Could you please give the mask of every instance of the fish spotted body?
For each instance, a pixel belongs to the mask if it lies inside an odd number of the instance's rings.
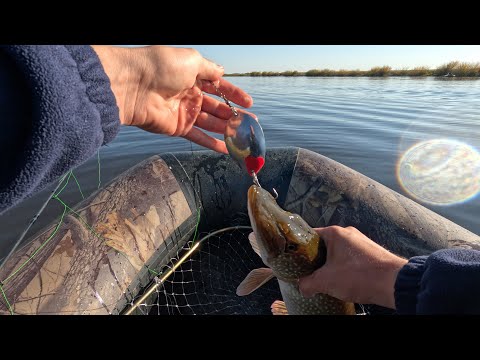
[[[262,188],[252,184],[248,192],[248,211],[254,235],[249,236],[250,243],[254,249],[268,268],[254,269],[237,288],[237,294],[241,296],[247,295],[264,284],[273,277],[277,278],[284,303],[277,301],[272,305],[272,313],[277,314],[283,314],[287,313],[291,315],[310,314],[333,314],[340,315],[355,314],[354,304],[345,302],[325,294],[317,294],[311,298],[306,298],[301,295],[298,286],[298,279],[308,275],[323,265],[326,259],[326,248],[324,242],[320,237],[299,215],[288,212],[280,208],[271,194]]]

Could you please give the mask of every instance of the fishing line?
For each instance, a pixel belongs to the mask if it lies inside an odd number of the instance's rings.
[[[17,239],[14,245],[11,249],[7,256],[2,259],[0,263],[0,271],[4,264],[8,261],[27,234],[31,227],[32,227],[46,207],[50,200],[54,197],[57,190],[59,189],[68,173],[62,177],[57,186],[52,190],[51,195],[47,199],[41,206],[39,210],[36,215],[32,218],[27,226]],[[70,173],[69,177],[73,173],[69,172]],[[66,183],[68,184],[68,178]],[[67,185],[65,184],[64,188]]]
[[[85,198],[79,182],[72,170],[70,170],[62,176],[57,185],[51,192],[47,199],[44,201],[39,210],[30,221],[28,225],[20,235],[6,257],[3,258],[0,263],[0,271],[15,252],[26,236],[31,228],[41,215],[49,203],[52,198],[60,202],[64,207],[63,213],[53,231],[41,245],[16,269],[0,283],[2,295],[11,314],[13,314],[12,307],[3,288],[4,284],[8,282],[26,266],[51,240],[57,233],[60,227],[63,223],[64,218],[68,212],[67,210],[71,211],[95,236],[100,237],[87,222],[75,211],[58,197],[61,194],[68,184],[71,178],[73,177],[83,200]],[[99,185],[100,187],[100,163],[99,150],[97,153],[98,165]]]
[[[97,153],[98,172],[98,184],[97,189],[100,189],[101,183],[101,173],[100,156],[100,148]]]

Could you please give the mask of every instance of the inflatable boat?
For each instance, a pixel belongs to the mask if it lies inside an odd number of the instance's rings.
[[[208,151],[158,154],[131,168],[63,215],[61,221],[53,223],[17,250],[0,271],[0,311],[4,314],[153,314],[270,314],[270,304],[281,296],[276,281],[271,281],[254,296],[238,297],[234,290],[249,271],[261,265],[261,261],[253,252],[247,239],[249,222],[246,205],[248,188],[252,185],[252,178],[246,174],[227,156]],[[457,247],[480,249],[480,237],[373,180],[341,164],[319,154],[300,148],[268,148],[265,166],[258,178],[263,187],[277,192],[279,205],[289,211],[300,214],[312,227],[333,225],[354,226],[378,243],[397,254],[406,257],[427,254],[442,248]],[[390,311],[379,307],[371,306],[366,311],[371,314]],[[182,269],[177,260],[187,257],[190,266]],[[204,234],[218,234],[208,239],[201,241]]]

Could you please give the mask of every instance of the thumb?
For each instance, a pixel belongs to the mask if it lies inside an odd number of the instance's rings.
[[[217,64],[207,59],[203,58],[199,68],[199,70],[197,78],[200,79],[215,81],[220,79],[223,75],[224,74],[224,70],[223,66]]]
[[[325,293],[326,286],[325,285],[326,281],[325,280],[325,272],[323,268],[320,268],[308,276],[304,277],[299,280],[299,287],[300,291],[304,297],[309,298],[313,297],[316,293]]]

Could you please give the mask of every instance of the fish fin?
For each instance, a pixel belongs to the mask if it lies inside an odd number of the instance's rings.
[[[251,271],[240,284],[237,288],[236,293],[239,296],[243,296],[247,295],[251,293],[263,285],[267,282],[274,277],[273,271],[269,268],[259,268]]]
[[[257,255],[261,256],[260,253],[259,245],[258,244],[255,233],[253,232],[251,232],[248,236],[249,241],[253,250],[254,250]]]
[[[271,310],[273,315],[288,315],[288,312],[284,301],[277,300],[273,302],[271,306]]]

